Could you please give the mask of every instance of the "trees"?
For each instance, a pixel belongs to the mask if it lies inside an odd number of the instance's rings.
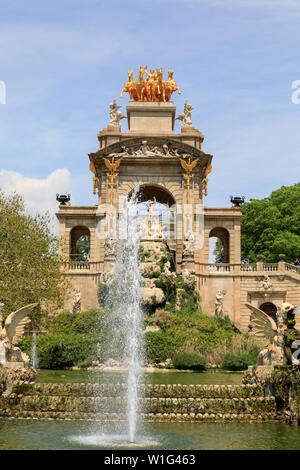
[[[254,262],[258,260],[257,255],[262,254],[264,262],[277,262],[279,253],[285,254],[287,262],[293,263],[295,258],[300,256],[300,183],[288,187],[284,186],[279,189],[272,192],[270,196],[261,200],[256,199],[242,205],[242,212],[244,216],[242,224],[242,259],[247,258]]]
[[[213,252],[213,254],[215,258],[215,263],[223,263],[224,261],[224,246],[221,240],[219,239],[216,240],[215,248]]]
[[[37,302],[49,310],[56,310],[62,303],[67,286],[66,281],[60,270],[61,261],[58,254],[56,237],[50,232],[50,214],[32,216],[26,213],[23,197],[17,194],[5,195],[0,189],[0,301],[4,303],[4,308],[6,313],[13,311],[26,304]]]

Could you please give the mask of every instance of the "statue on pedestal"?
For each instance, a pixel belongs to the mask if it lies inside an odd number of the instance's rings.
[[[72,313],[80,313],[81,311],[81,292],[78,290],[76,290],[73,297],[73,304]]]
[[[183,252],[183,257],[185,256],[189,256],[194,254],[195,246],[195,239],[194,235],[192,231],[189,231],[186,236],[184,241],[183,242],[184,247]]]
[[[224,290],[218,290],[216,295],[215,308],[215,316],[218,318],[223,318],[224,316],[224,304],[223,306],[224,298],[226,291]]]
[[[111,125],[119,125],[121,119],[125,118],[125,116],[118,110],[122,107],[117,105],[116,101],[115,99],[111,105],[110,103],[110,117],[111,119],[109,123]]]
[[[186,99],[184,106],[184,112],[177,117],[176,120],[180,120],[181,122],[181,127],[193,127],[193,124],[191,119],[191,115],[193,108],[190,104],[189,105]]]

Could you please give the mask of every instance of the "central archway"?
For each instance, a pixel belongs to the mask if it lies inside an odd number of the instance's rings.
[[[146,184],[142,185],[141,184],[138,194],[138,198],[140,202],[145,202],[147,201],[156,199],[156,203],[157,202],[166,206],[171,207],[175,204],[175,200],[169,191],[157,185],[153,185]]]
[[[148,184],[141,184],[137,195],[140,207],[141,213],[146,215],[148,211],[147,201],[155,201],[153,212],[160,220],[162,224],[164,237],[172,254],[175,265],[176,263],[176,203],[174,198],[170,192],[164,188],[158,185]],[[133,189],[129,192],[129,197],[133,194]]]

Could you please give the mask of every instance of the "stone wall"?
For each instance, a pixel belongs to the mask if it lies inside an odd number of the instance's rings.
[[[244,421],[248,422],[277,421],[283,419],[283,414],[277,412],[275,399],[271,397],[265,397],[262,388],[257,385],[155,385],[150,384],[142,386],[140,391],[142,397],[139,401],[140,414],[143,420],[168,421]],[[10,418],[68,419],[101,420],[114,420],[125,419],[124,412],[126,408],[126,390],[124,384],[36,384],[15,384],[10,395],[0,397],[0,416]]]

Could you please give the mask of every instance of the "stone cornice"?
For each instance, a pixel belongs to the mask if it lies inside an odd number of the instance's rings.
[[[134,154],[122,155],[123,149],[125,147],[135,150],[139,149],[143,141],[147,140],[147,144],[151,146],[160,146],[167,144],[170,151],[176,150],[178,154],[187,154],[199,160],[199,164],[197,168],[197,173],[199,173],[211,163],[213,156],[205,153],[203,151],[173,138],[170,138],[166,136],[144,136],[142,137],[129,137],[126,139],[114,143],[102,148],[96,152],[89,154],[90,161],[93,162],[97,171],[97,176],[99,177],[104,166],[103,158],[104,158],[112,154],[117,158],[119,153],[122,158],[122,163],[120,167],[120,171],[122,170],[122,166],[127,163],[134,163],[140,165],[153,162],[161,164],[174,165],[180,164],[179,157],[175,156],[148,155],[136,155]]]

